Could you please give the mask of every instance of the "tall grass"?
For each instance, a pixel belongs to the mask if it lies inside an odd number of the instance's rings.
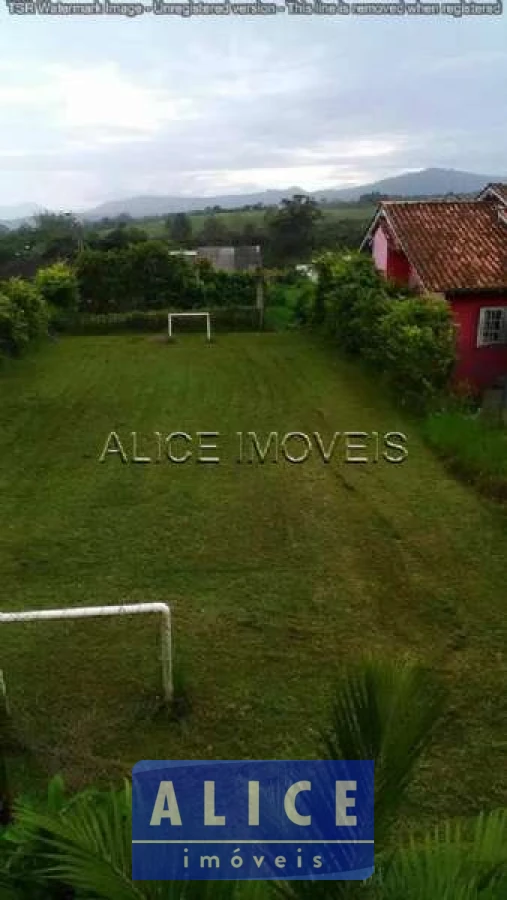
[[[444,458],[453,472],[491,496],[507,500],[507,428],[478,417],[457,412],[443,412],[430,415],[423,424],[423,432],[428,442],[439,455]]]

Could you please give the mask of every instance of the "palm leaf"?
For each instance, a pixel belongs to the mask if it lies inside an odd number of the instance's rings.
[[[496,900],[507,895],[507,810],[500,810],[487,814],[481,814],[471,825],[460,821],[444,823],[430,832],[420,841],[412,840],[408,848],[393,853],[385,863],[380,865],[376,880],[382,887],[382,895],[392,900],[435,900]]]
[[[48,800],[51,810],[42,813],[34,810],[30,805],[19,805],[17,812],[17,836],[25,841],[25,848],[37,840],[44,851],[38,853],[44,864],[31,874],[35,881],[41,877],[71,886],[81,897],[93,900],[190,900],[233,900],[240,897],[244,900],[256,900],[260,897],[258,887],[234,881],[210,882],[163,882],[159,881],[131,882],[131,867],[132,812],[130,783],[126,780],[122,791],[84,791],[62,805],[62,782],[53,784]]]
[[[322,735],[323,755],[331,759],[373,759],[375,764],[375,837],[377,846],[384,844],[389,830],[394,823],[413,777],[416,766],[433,739],[435,729],[441,718],[444,706],[444,691],[428,671],[419,665],[407,662],[377,661],[369,657],[347,670],[337,688],[332,708],[330,728]]]
[[[18,829],[24,834],[26,841],[35,840],[42,842],[44,863],[39,871],[51,878],[70,885],[95,897],[113,900],[133,900],[144,896],[132,882],[130,872],[131,823],[130,786],[126,781],[123,791],[103,794],[99,792],[85,792],[61,810],[41,813],[26,805],[20,805],[17,810]]]

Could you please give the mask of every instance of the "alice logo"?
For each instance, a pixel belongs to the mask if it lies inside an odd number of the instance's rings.
[[[121,438],[118,432],[112,430],[107,437],[99,458],[100,463],[114,456],[124,463],[146,464],[168,462],[176,464],[184,464],[190,462],[205,464],[219,464],[222,460],[221,452],[227,449],[229,458],[239,464],[247,464],[284,461],[293,464],[301,464],[313,457],[326,464],[333,461],[362,464],[379,462],[400,463],[408,457],[407,438],[402,432],[393,432],[338,431],[324,437],[318,432],[290,431],[280,435],[276,430],[263,435],[253,431],[238,431],[228,440],[217,431],[198,431],[192,434],[180,430],[164,435],[159,430],[141,438],[136,431],[130,432],[127,438]]]
[[[363,881],[372,874],[374,858],[374,762],[370,760],[312,761],[300,760],[166,761],[148,760],[137,763],[132,773],[132,879],[199,880],[329,879],[344,878]]]
[[[149,826],[159,826],[163,820],[169,820],[171,825],[183,826],[173,781],[160,781]],[[356,799],[348,796],[348,793],[357,789],[357,782],[349,780],[335,781],[335,826],[356,826],[357,816],[348,814],[347,809],[355,807]],[[283,802],[284,813],[288,820],[296,825],[303,827],[311,827],[312,819],[311,814],[302,815],[296,808],[296,799],[301,792],[310,792],[313,784],[308,779],[293,783],[286,791]],[[203,826],[226,826],[226,815],[217,815],[215,803],[215,780],[206,780],[203,784]],[[248,826],[260,826],[260,783],[257,779],[248,781],[247,800]]]

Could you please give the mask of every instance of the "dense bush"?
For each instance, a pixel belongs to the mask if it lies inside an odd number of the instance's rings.
[[[17,277],[10,279],[3,284],[0,289],[3,294],[8,297],[18,312],[16,316],[19,322],[23,317],[25,324],[22,330],[26,329],[27,341],[34,341],[47,334],[48,320],[48,307],[41,293],[35,284]]]
[[[243,306],[255,303],[256,276],[250,273],[230,273],[219,271],[201,263],[197,266],[183,257],[169,254],[164,242],[149,240],[121,248],[106,251],[87,249],[80,253],[76,261],[76,270],[79,286],[81,311],[103,313],[175,308],[182,310],[197,308]]]
[[[14,277],[0,284],[0,355],[18,356],[32,343],[47,335],[48,323],[48,310],[47,305],[34,284],[18,277]]]
[[[357,253],[340,255],[325,253],[315,260],[319,277],[312,314],[312,323],[323,326],[345,352],[361,356],[364,360],[385,373],[400,400],[415,409],[421,409],[448,384],[456,359],[455,336],[450,309],[445,301],[429,296],[411,296],[412,292],[388,282],[377,272],[370,257]]]
[[[374,350],[377,363],[385,365],[393,382],[401,389],[406,400],[415,406],[419,400],[429,399],[446,388],[455,365],[455,335],[449,308],[445,301],[429,296],[418,298],[404,298],[393,302],[388,310],[382,317],[377,330],[378,343]]]
[[[79,291],[77,277],[72,268],[66,262],[60,261],[39,269],[35,276],[34,283],[38,292],[45,302],[49,315],[51,325],[58,330],[65,330],[77,311],[79,299]]]
[[[57,262],[49,266],[39,269],[35,278],[35,287],[50,309],[54,308],[68,312],[73,312],[77,310],[79,294],[76,274],[70,266],[63,262]]]
[[[318,279],[313,320],[316,324],[325,323],[327,329],[347,352],[360,353],[370,346],[372,338],[372,326],[376,325],[383,313],[387,300],[387,294],[384,282],[374,268],[369,258],[359,253],[340,255],[326,253],[316,259]]]
[[[222,307],[247,306],[255,304],[256,294],[257,276],[250,272],[230,272],[216,270],[208,266],[200,266],[199,276],[202,287],[202,305],[206,307]]]
[[[178,265],[171,265],[174,258],[169,257],[165,245],[150,241],[141,244],[106,251],[90,249],[83,250],[76,259],[76,270],[80,294],[80,309],[98,313],[119,312],[153,307],[160,308],[167,304],[166,297],[168,286],[172,284]]]
[[[28,325],[22,308],[18,306],[4,293],[0,293],[0,355],[19,355],[24,349],[29,341],[29,336]]]
[[[316,285],[306,276],[289,271],[286,276],[274,276],[269,279],[265,293],[266,317],[267,327],[273,327],[277,330],[281,328],[306,324],[310,321],[315,302]]]

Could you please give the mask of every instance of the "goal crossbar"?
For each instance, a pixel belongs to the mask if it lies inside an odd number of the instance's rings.
[[[193,318],[197,317],[206,318],[207,341],[211,341],[211,321],[209,312],[180,312],[178,313],[168,313],[168,336],[170,340],[172,337],[172,320],[175,318]]]
[[[0,624],[4,623],[92,618],[104,616],[116,616],[158,613],[161,617],[161,624],[160,628],[161,644],[162,684],[165,702],[171,702],[173,694],[172,656],[171,619],[170,608],[166,603],[156,602],[148,603],[113,605],[109,606],[77,607],[6,613],[0,611]]]

